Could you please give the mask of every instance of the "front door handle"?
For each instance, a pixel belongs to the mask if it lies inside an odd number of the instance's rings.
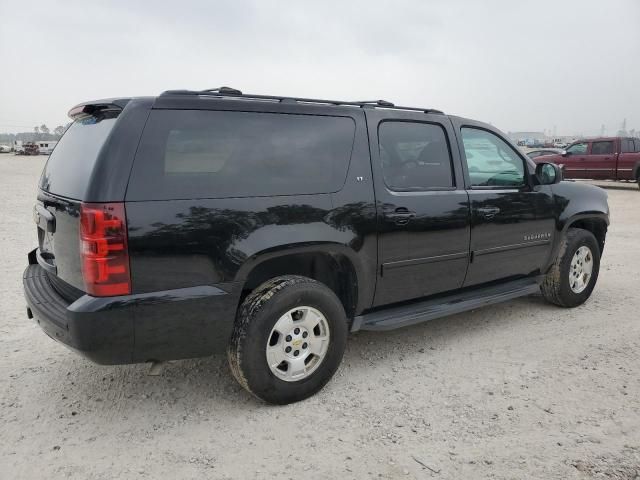
[[[407,224],[410,220],[416,216],[416,213],[409,210],[403,207],[399,207],[394,212],[386,214],[386,217],[391,220],[398,225],[403,225]]]
[[[490,219],[494,217],[499,213],[500,213],[500,208],[496,207],[482,207],[477,209],[478,213],[485,218]]]

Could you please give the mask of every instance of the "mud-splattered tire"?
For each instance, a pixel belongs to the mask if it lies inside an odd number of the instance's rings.
[[[600,250],[597,240],[591,232],[578,228],[570,228],[561,244],[558,255],[553,265],[547,274],[541,286],[541,290],[545,299],[551,303],[564,307],[575,307],[585,302],[590,296],[595,286],[598,277],[600,261]],[[580,265],[576,265],[576,258],[580,257],[580,252],[587,252],[588,260],[591,264],[591,270],[588,280],[581,286],[576,286],[572,281],[572,276]]]
[[[310,278],[292,275],[274,278],[262,284],[246,297],[238,311],[234,328],[228,348],[228,359],[232,373],[238,382],[253,395],[269,403],[286,404],[302,400],[318,392],[332,378],[342,359],[348,333],[348,327],[344,308],[335,293],[325,285]],[[320,361],[306,372],[302,371],[299,379],[287,378],[288,360],[300,360],[291,356],[299,349],[302,356],[303,343],[315,335],[312,326],[310,331],[302,330],[306,335],[303,340],[297,321],[298,307],[314,312],[314,318],[322,318],[322,328],[317,329],[318,338],[324,338],[322,348],[318,350]],[[277,371],[267,360],[268,350],[273,344],[274,331],[278,337],[274,346],[280,346],[280,342],[294,342],[285,344],[282,349],[289,348],[289,353],[282,358],[286,360]],[[275,324],[281,325],[283,316],[291,323],[291,329],[298,329],[298,341],[283,331],[281,339]]]

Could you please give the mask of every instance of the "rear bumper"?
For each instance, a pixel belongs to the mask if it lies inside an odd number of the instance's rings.
[[[84,295],[73,302],[68,302],[55,290],[42,267],[31,263],[24,272],[23,283],[28,316],[33,318],[48,336],[100,364],[121,364],[142,362],[154,360],[166,360],[204,356],[224,351],[232,330],[238,296],[233,293],[235,285],[225,285],[225,289],[212,286],[202,286],[142,294],[101,298]]]

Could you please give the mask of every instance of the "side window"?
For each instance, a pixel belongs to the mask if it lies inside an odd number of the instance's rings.
[[[465,127],[461,129],[467,165],[472,186],[518,187],[524,185],[524,166],[523,159],[503,140],[495,134],[481,129]]]
[[[149,118],[136,155],[127,196],[131,200],[149,200],[199,198],[219,198],[329,193],[340,190],[344,184],[349,166],[355,131],[355,124],[352,118],[308,115],[226,111],[153,110]]]
[[[629,153],[634,152],[634,143],[633,139],[630,139],[625,138],[621,139],[621,153]]]
[[[591,152],[592,155],[598,155],[613,154],[614,150],[614,141],[600,141],[598,142],[593,142]]]
[[[399,191],[417,191],[438,188],[450,188],[454,186],[450,151],[444,129],[439,125],[423,123],[398,121],[385,121],[380,124],[378,129],[379,147],[384,181],[389,189]]]
[[[580,142],[582,143],[577,143],[570,146],[566,149],[566,152],[572,154],[586,154],[587,150],[587,145],[589,145],[585,142]]]
[[[634,139],[635,148],[635,152],[636,152],[640,153],[640,140],[639,138],[635,138],[637,139]]]

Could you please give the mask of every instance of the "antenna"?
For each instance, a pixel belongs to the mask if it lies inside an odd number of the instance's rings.
[[[394,103],[381,99],[380,100],[362,101],[357,101],[352,103],[354,103],[366,105],[374,105],[382,107],[387,107],[391,108],[395,107]]]

